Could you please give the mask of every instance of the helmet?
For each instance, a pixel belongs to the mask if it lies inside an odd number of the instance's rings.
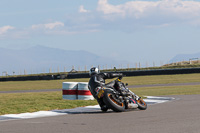
[[[99,69],[96,67],[92,67],[89,72],[90,77],[91,75],[100,73]]]

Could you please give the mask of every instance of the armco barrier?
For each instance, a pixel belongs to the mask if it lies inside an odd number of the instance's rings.
[[[161,69],[149,70],[145,70],[129,71],[118,71],[116,72],[122,73],[127,76],[138,76],[153,75],[165,75],[180,74],[185,74],[196,73],[200,73],[200,68],[182,68],[180,69]],[[67,78],[71,79],[76,78],[88,78],[90,77],[88,73],[76,73],[74,74],[69,74],[68,73]]]
[[[180,74],[198,73],[200,73],[200,68],[182,68],[180,69],[164,69],[146,70],[128,71],[118,71],[116,72],[120,72],[127,76],[137,76],[154,75],[163,75]],[[35,80],[49,80],[66,79],[83,78],[88,78],[90,77],[88,73],[71,73],[69,74],[62,74],[54,75],[36,76],[30,76],[14,77],[10,77],[0,78],[0,81],[18,81]]]
[[[72,100],[92,100],[94,99],[91,93],[88,88],[88,83],[86,82],[63,82],[63,99]]]
[[[184,68],[180,69],[163,69],[151,70],[147,70],[131,71],[123,71],[122,73],[127,76],[138,76],[153,75],[165,75],[180,74],[185,74],[196,73],[200,73],[200,68]]]

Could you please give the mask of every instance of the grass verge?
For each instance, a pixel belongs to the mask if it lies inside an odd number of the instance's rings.
[[[92,105],[96,105],[97,104],[96,100],[88,100],[90,101],[82,100],[63,100],[62,97],[62,93],[60,92],[42,92],[38,93],[27,93],[7,94],[0,94],[0,99],[1,103],[0,106],[1,110],[0,111],[0,115],[7,114],[13,114],[28,112],[33,112],[43,110],[65,109],[80,107]],[[132,89],[130,88],[133,92],[140,96],[149,96],[170,95],[185,95],[196,94],[200,94],[200,88],[199,84],[194,86],[178,86],[158,87],[154,87],[136,88]]]
[[[61,92],[43,92],[39,93],[27,93],[7,94],[0,94],[0,102],[1,100],[0,109],[0,115],[7,114],[15,114],[28,112],[32,112],[44,110],[64,109],[66,109],[80,107],[91,105],[97,105],[97,102],[94,100],[64,100],[63,101]]]
[[[61,89],[62,87],[62,83],[65,82],[88,82],[89,80],[88,78],[85,78],[81,79],[74,79],[58,80],[48,80],[32,81],[12,81],[4,82],[0,82],[0,91],[8,91],[25,90],[32,90],[49,89],[58,89],[56,88]]]
[[[180,83],[187,83],[196,82],[200,82],[200,74],[179,74],[177,75],[161,75],[145,76],[125,77],[123,78],[123,82],[128,83],[130,84],[128,85],[142,85],[159,84],[163,84]]]
[[[191,86],[174,86],[158,87],[153,87],[137,88],[133,88],[135,89],[129,88],[129,89],[133,91],[135,93],[140,96],[159,96],[164,95],[162,96],[167,95],[185,95],[200,94],[200,85],[193,85]]]
[[[0,91],[5,91],[24,90],[30,90],[49,89],[57,89],[55,88],[61,89],[62,87],[62,82],[88,82],[89,80],[89,78],[84,78],[80,79],[74,79],[56,80],[51,80],[33,81],[16,81],[0,82]],[[179,83],[200,82],[200,74],[181,74],[177,75],[163,75],[145,76],[125,77],[123,78],[123,82],[127,83],[130,85],[139,85],[156,84],[160,84]],[[110,79],[106,81],[108,82],[113,80],[115,79]]]
[[[29,93],[7,94],[0,94],[0,115],[7,114],[12,114],[28,112],[33,112],[43,110],[64,109],[68,108],[72,108],[91,105],[95,105],[98,103],[94,100],[87,101],[79,100],[62,100],[62,92],[41,92],[39,93]],[[123,82],[128,83],[131,85],[160,84],[177,83],[200,82],[200,74],[185,74],[183,75],[178,75],[146,76],[124,77]],[[88,78],[84,79],[59,80],[43,81],[26,81],[4,82],[0,82],[0,91],[24,90],[49,89],[62,88],[62,82],[88,82]],[[178,86],[158,87],[154,87],[136,88],[132,89],[137,95],[141,96],[145,96],[150,95],[150,96],[169,95],[181,95],[200,94],[200,85],[190,86]]]

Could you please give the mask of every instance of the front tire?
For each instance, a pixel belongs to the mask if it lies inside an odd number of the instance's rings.
[[[105,92],[104,95],[103,100],[107,107],[111,109],[116,112],[121,112],[125,111],[125,106],[124,102],[117,101],[119,100],[117,99],[116,98],[114,94],[109,92]]]
[[[147,105],[145,101],[144,100],[140,98],[140,99],[137,100],[138,106],[139,109],[142,110],[146,110],[147,109]]]

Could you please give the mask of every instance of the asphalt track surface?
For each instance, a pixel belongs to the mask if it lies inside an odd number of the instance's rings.
[[[98,112],[91,112],[80,114],[74,114],[58,116],[50,117],[39,118],[18,120],[6,121],[0,122],[0,133],[103,133],[131,133],[135,132],[142,133],[200,133],[200,99],[200,95],[180,95],[178,96],[169,96],[175,98],[175,100],[163,103],[148,106],[148,109],[143,111],[137,109],[130,111],[120,113],[110,112],[106,113]]]

